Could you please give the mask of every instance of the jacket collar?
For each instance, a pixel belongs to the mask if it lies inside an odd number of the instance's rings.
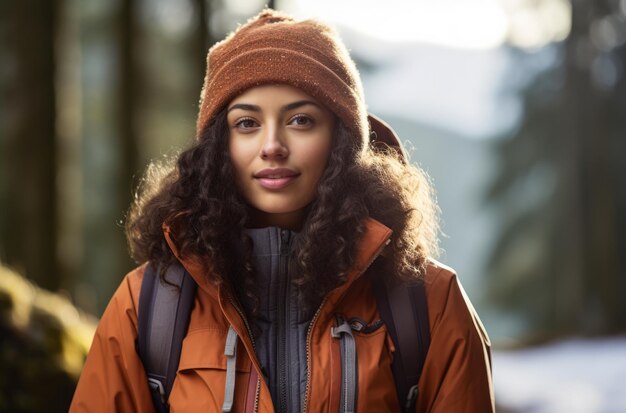
[[[209,277],[205,276],[209,270],[208,262],[200,256],[193,255],[185,257],[181,256],[178,248],[175,242],[175,234],[171,227],[167,223],[162,226],[165,239],[171,251],[181,264],[192,277],[200,288],[215,298],[217,298],[217,286],[210,281]]]
[[[357,258],[353,268],[348,274],[346,282],[341,286],[336,289],[329,295],[328,300],[331,301],[335,296],[338,300],[342,294],[361,274],[365,272],[374,259],[379,255],[388,243],[392,232],[390,229],[375,219],[368,218],[366,222],[366,230],[359,244]],[[193,278],[201,289],[205,291],[212,296],[219,297],[219,289],[206,275],[208,271],[208,263],[202,257],[194,256],[181,257],[178,249],[174,241],[174,235],[171,229],[168,225],[164,224],[163,227],[164,236],[171,250],[183,266]]]
[[[325,303],[322,307],[322,313],[319,318],[323,318],[332,315],[333,311],[337,304],[344,296],[351,286],[360,276],[364,274],[369,267],[378,256],[384,254],[383,251],[390,242],[392,230],[376,220],[369,218],[366,222],[366,231],[359,244],[357,258],[353,267],[348,274],[345,282],[327,294],[325,299]]]

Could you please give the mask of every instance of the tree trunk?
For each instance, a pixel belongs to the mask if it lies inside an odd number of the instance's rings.
[[[137,50],[136,46],[138,39],[136,19],[136,0],[122,0],[121,5],[119,24],[120,47],[119,70],[120,75],[118,108],[119,134],[120,167],[117,176],[118,197],[116,210],[125,211],[132,201],[133,179],[139,171],[139,150],[138,135],[136,125],[137,113],[138,93],[140,86],[137,74],[136,54]]]
[[[5,114],[10,120],[7,130],[7,150],[3,155],[3,161],[8,163],[6,182],[8,204],[2,206],[5,211],[6,227],[2,232],[3,259],[43,287],[54,290],[60,286],[56,248],[57,229],[56,174],[55,42],[59,1],[48,1],[23,0],[18,2],[11,2],[8,11],[13,17],[10,22],[9,46],[15,65],[8,95],[10,103]],[[9,160],[7,154],[12,154]]]

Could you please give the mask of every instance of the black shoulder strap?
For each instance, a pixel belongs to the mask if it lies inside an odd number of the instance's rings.
[[[160,281],[159,271],[148,263],[142,282],[139,302],[138,317],[138,336],[137,343],[139,355],[143,362],[156,411],[160,413],[164,413],[169,411],[168,399],[179,363],[183,339],[187,331],[191,310],[193,306],[196,288],[196,283],[180,264],[177,263],[168,267],[164,277],[167,282]]]
[[[385,280],[389,277],[380,277],[381,273],[376,271],[373,280],[374,291],[381,316],[396,347],[392,368],[399,400],[404,412],[414,411],[418,393],[418,384],[430,343],[430,333],[427,302],[423,280],[419,280],[409,283],[400,283],[392,284]]]

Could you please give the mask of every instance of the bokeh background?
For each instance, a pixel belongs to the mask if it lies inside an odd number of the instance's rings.
[[[499,412],[626,412],[626,396],[619,386],[626,380],[626,15],[626,0],[316,0],[285,0],[270,2],[251,0],[7,0],[0,3],[0,412],[66,411],[97,321],[123,275],[135,266],[128,257],[122,226],[136,185],[149,161],[171,155],[193,139],[197,106],[209,46],[267,5],[304,17],[318,17],[338,28],[362,74],[369,110],[385,119],[397,130],[415,161],[429,173],[436,187],[443,220],[442,261],[454,267],[493,338],[496,398]]]

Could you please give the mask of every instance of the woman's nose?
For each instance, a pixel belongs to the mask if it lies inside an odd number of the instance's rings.
[[[289,153],[288,149],[282,137],[278,128],[271,127],[267,129],[260,155],[264,159],[283,159],[287,157]]]

